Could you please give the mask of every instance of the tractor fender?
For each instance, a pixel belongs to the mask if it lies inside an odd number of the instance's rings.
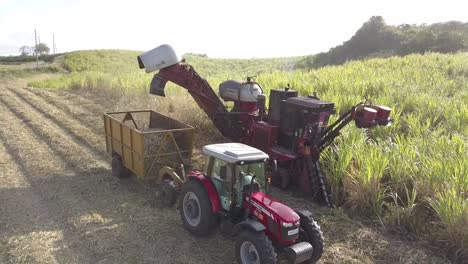
[[[232,236],[234,236],[240,233],[242,230],[247,229],[248,229],[254,232],[260,232],[265,230],[266,228],[263,224],[255,220],[251,219],[247,219],[245,220],[244,220],[235,225],[232,232]]]
[[[304,210],[295,210],[295,212],[299,215],[301,219],[304,218],[312,218],[312,212],[311,212],[308,210],[302,209]]]
[[[202,173],[198,171],[193,171],[188,174],[188,181],[194,181],[192,180],[198,181],[203,185],[209,197],[211,204],[213,213],[218,213],[221,209],[220,201],[218,193],[215,188],[212,182]]]
[[[169,178],[175,181],[177,186],[181,186],[184,182],[184,180],[177,174],[173,168],[166,166],[165,166],[159,170],[157,181],[157,182],[155,183],[160,184],[165,180],[168,178]]]

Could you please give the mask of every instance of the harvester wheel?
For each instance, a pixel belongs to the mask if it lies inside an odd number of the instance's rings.
[[[177,197],[177,188],[173,180],[164,180],[162,184],[158,193],[158,197],[157,198],[160,203],[163,207],[170,207],[174,205],[176,201]]]
[[[112,175],[118,178],[126,178],[130,176],[131,174],[129,170],[124,166],[122,159],[120,155],[114,152],[113,154],[112,152],[112,161],[111,166],[112,164],[111,172],[112,170]]]
[[[179,209],[184,227],[194,235],[203,236],[208,234],[215,229],[217,222],[216,215],[212,211],[211,203],[208,195],[202,184],[194,180],[192,180],[183,185],[181,195]]]
[[[273,171],[273,184],[278,187],[284,190],[287,189],[290,183],[290,177],[289,172],[287,169],[283,168],[279,168],[275,171]]]
[[[309,242],[313,248],[313,253],[311,259],[307,263],[315,263],[322,257],[324,245],[323,240],[323,235],[320,227],[317,222],[310,217],[301,217],[300,224],[300,230],[299,235],[301,241]]]
[[[241,264],[275,264],[277,261],[277,255],[270,239],[266,236],[264,232],[256,232],[246,229],[240,233],[236,241],[235,247],[236,255],[237,262]]]

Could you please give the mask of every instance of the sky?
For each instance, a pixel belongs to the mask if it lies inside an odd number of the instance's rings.
[[[52,37],[54,33],[58,52],[92,49],[126,49],[146,51],[162,44],[170,44],[181,54],[189,52],[206,54],[210,57],[239,58],[300,56],[323,52],[348,40],[371,16],[380,15],[390,25],[433,23],[454,20],[468,22],[468,0],[383,0],[366,1],[362,0],[328,0],[324,1],[306,0],[237,0],[233,1],[219,0],[196,0],[188,1],[166,0],[130,0],[0,0],[0,56],[17,55],[21,46],[34,46],[34,32],[36,28],[41,41],[52,47]]]

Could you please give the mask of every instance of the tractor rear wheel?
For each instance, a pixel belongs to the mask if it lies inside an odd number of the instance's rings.
[[[277,255],[270,239],[266,236],[264,232],[255,232],[247,229],[242,231],[236,241],[235,248],[237,262],[241,264],[276,264],[277,260]]]
[[[131,174],[129,170],[124,166],[122,159],[122,157],[118,154],[114,152],[112,154],[111,171],[113,176],[119,178],[126,178],[130,176]]]
[[[310,217],[301,217],[300,222],[300,230],[299,235],[300,241],[308,242],[312,245],[313,249],[313,253],[311,259],[308,260],[308,263],[315,263],[322,257],[324,245],[323,240],[323,235],[320,227],[317,222]]]
[[[179,209],[184,227],[194,235],[203,236],[209,234],[216,227],[217,221],[217,217],[212,211],[211,202],[207,193],[202,184],[195,180],[191,180],[183,185],[180,200]]]
[[[164,180],[162,184],[158,193],[158,197],[157,198],[160,203],[163,207],[169,207],[173,206],[176,201],[177,197],[177,188],[173,180]]]

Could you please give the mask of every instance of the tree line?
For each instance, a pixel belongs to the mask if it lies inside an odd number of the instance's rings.
[[[37,47],[27,46],[21,46],[19,49],[21,55],[17,56],[0,56],[0,63],[12,63],[27,62],[31,62],[36,60],[36,52],[39,60],[46,62],[51,62],[54,58],[61,54],[50,54],[49,56],[50,48],[44,43],[38,43]]]
[[[345,63],[346,61],[364,59],[379,57],[402,56],[412,53],[422,53],[429,52],[450,53],[468,50],[468,23],[453,21],[442,23],[415,25],[404,24],[397,26],[387,25],[381,16],[373,16],[357,31],[353,37],[341,45],[331,48],[328,52],[324,52],[306,57],[305,59],[298,63],[297,67],[302,68],[316,68],[328,65],[337,65]]]
[[[50,48],[44,43],[39,43],[36,47],[28,46],[21,46],[19,49],[21,56],[36,55],[36,53],[39,55],[48,55],[50,51]]]

